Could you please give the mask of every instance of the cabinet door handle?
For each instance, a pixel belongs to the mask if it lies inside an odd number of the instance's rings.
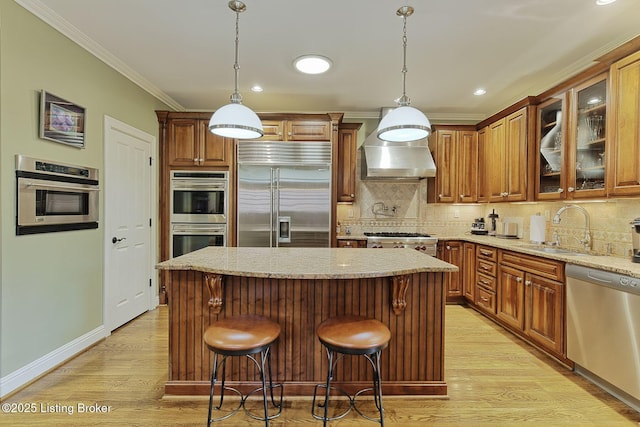
[[[564,189],[562,188],[558,188],[557,192],[559,193],[563,193],[564,191]]]
[[[451,250],[451,246],[447,245],[446,248],[447,250]]]
[[[459,196],[459,200],[463,200],[464,196],[465,195],[461,194]]]
[[[504,192],[502,193],[501,194],[502,197],[506,197],[510,194],[508,192]]]
[[[527,280],[526,282],[525,280],[525,285],[527,286],[531,286],[532,284],[533,283],[529,280]]]
[[[438,197],[440,199],[442,199],[443,195],[441,194],[439,194]]]
[[[520,277],[516,277],[516,282],[518,283],[522,282],[523,279]]]
[[[568,190],[568,192],[574,192],[575,190],[575,188],[573,187],[569,187]]]

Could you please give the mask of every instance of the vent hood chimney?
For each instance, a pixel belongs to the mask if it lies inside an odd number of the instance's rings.
[[[392,179],[415,180],[435,176],[436,168],[433,158],[429,150],[427,139],[408,142],[391,142],[380,140],[376,135],[375,129],[365,140],[362,146],[362,179]],[[393,108],[384,108],[380,110],[382,117]]]

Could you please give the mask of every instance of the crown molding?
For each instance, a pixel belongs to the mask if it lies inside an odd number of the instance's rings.
[[[134,70],[95,41],[87,37],[84,33],[54,12],[40,0],[14,0],[18,4],[33,14],[106,64],[150,94],[171,108],[177,111],[185,111],[184,107]]]

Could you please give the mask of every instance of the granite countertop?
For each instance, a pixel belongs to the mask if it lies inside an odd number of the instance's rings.
[[[533,245],[526,239],[504,239],[493,236],[488,236],[467,234],[461,235],[452,234],[450,235],[432,235],[440,241],[453,240],[465,241],[514,251],[536,256],[562,261],[568,263],[601,270],[608,271],[633,277],[640,278],[640,263],[634,263],[627,257],[619,257],[589,254],[571,255],[556,253],[547,253],[536,250],[531,247],[536,245]],[[348,236],[338,236],[338,239],[342,238],[357,239],[366,239],[365,235],[350,235]]]
[[[312,279],[341,279],[391,276],[424,272],[451,272],[459,270],[456,266],[418,252],[412,249],[378,249],[374,250],[343,248],[270,248],[208,247],[159,263],[156,267],[163,270],[191,270],[228,275],[269,278]]]
[[[590,254],[582,253],[578,255],[574,255],[557,253],[547,253],[531,248],[538,245],[532,245],[528,240],[522,239],[503,239],[490,236],[470,235],[458,236],[447,240],[461,240],[514,251],[536,256],[562,261],[571,264],[608,271],[633,277],[640,278],[640,264],[634,263],[628,258]],[[445,240],[445,238],[438,236],[439,240]]]

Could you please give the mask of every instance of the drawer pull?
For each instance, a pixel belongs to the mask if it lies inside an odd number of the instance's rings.
[[[481,301],[486,302],[484,303],[488,303],[489,301],[489,299],[485,297],[480,297]]]
[[[490,285],[490,283],[486,281],[481,279],[482,280],[479,280],[480,283],[486,285]]]
[[[482,250],[480,251],[481,255],[486,256],[490,256],[493,254],[490,252],[482,251]]]

